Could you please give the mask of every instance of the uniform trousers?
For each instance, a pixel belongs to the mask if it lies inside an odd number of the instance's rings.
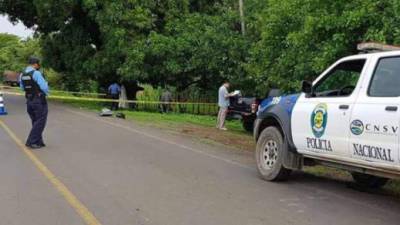
[[[43,132],[45,128],[47,122],[48,110],[48,106],[47,102],[46,97],[42,95],[27,99],[27,111],[30,117],[32,124],[32,128],[26,142],[27,145],[42,145],[44,144],[43,139]]]

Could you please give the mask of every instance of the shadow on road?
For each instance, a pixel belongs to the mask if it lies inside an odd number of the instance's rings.
[[[353,191],[357,193],[365,193],[371,195],[377,195],[387,197],[392,199],[396,199],[396,201],[400,202],[400,193],[394,188],[396,187],[391,187],[390,183],[380,189],[366,188],[361,186],[357,184],[352,180],[350,176],[346,177],[328,177],[316,175],[302,171],[296,171],[291,174],[290,180],[286,181],[288,184],[292,184],[297,183],[295,184],[308,185],[318,187],[322,189],[329,190],[339,190],[343,189],[349,191]]]

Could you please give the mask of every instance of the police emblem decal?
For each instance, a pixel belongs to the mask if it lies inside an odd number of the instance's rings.
[[[362,121],[358,120],[353,120],[351,124],[350,125],[350,129],[353,134],[359,136],[357,135],[361,135],[364,131],[364,125]]]
[[[327,104],[323,103],[319,104],[318,104],[313,111],[311,117],[311,126],[313,133],[316,138],[321,138],[324,134],[326,129],[328,117],[328,109]]]

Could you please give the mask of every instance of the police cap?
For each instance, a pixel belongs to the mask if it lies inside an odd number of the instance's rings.
[[[36,57],[32,56],[31,56],[28,61],[29,64],[31,65],[36,64],[40,64],[40,59]]]

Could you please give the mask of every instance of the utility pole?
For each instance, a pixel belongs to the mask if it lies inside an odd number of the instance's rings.
[[[240,13],[241,27],[242,35],[244,36],[246,32],[245,29],[244,13],[244,5],[243,0],[239,0],[239,9]]]

